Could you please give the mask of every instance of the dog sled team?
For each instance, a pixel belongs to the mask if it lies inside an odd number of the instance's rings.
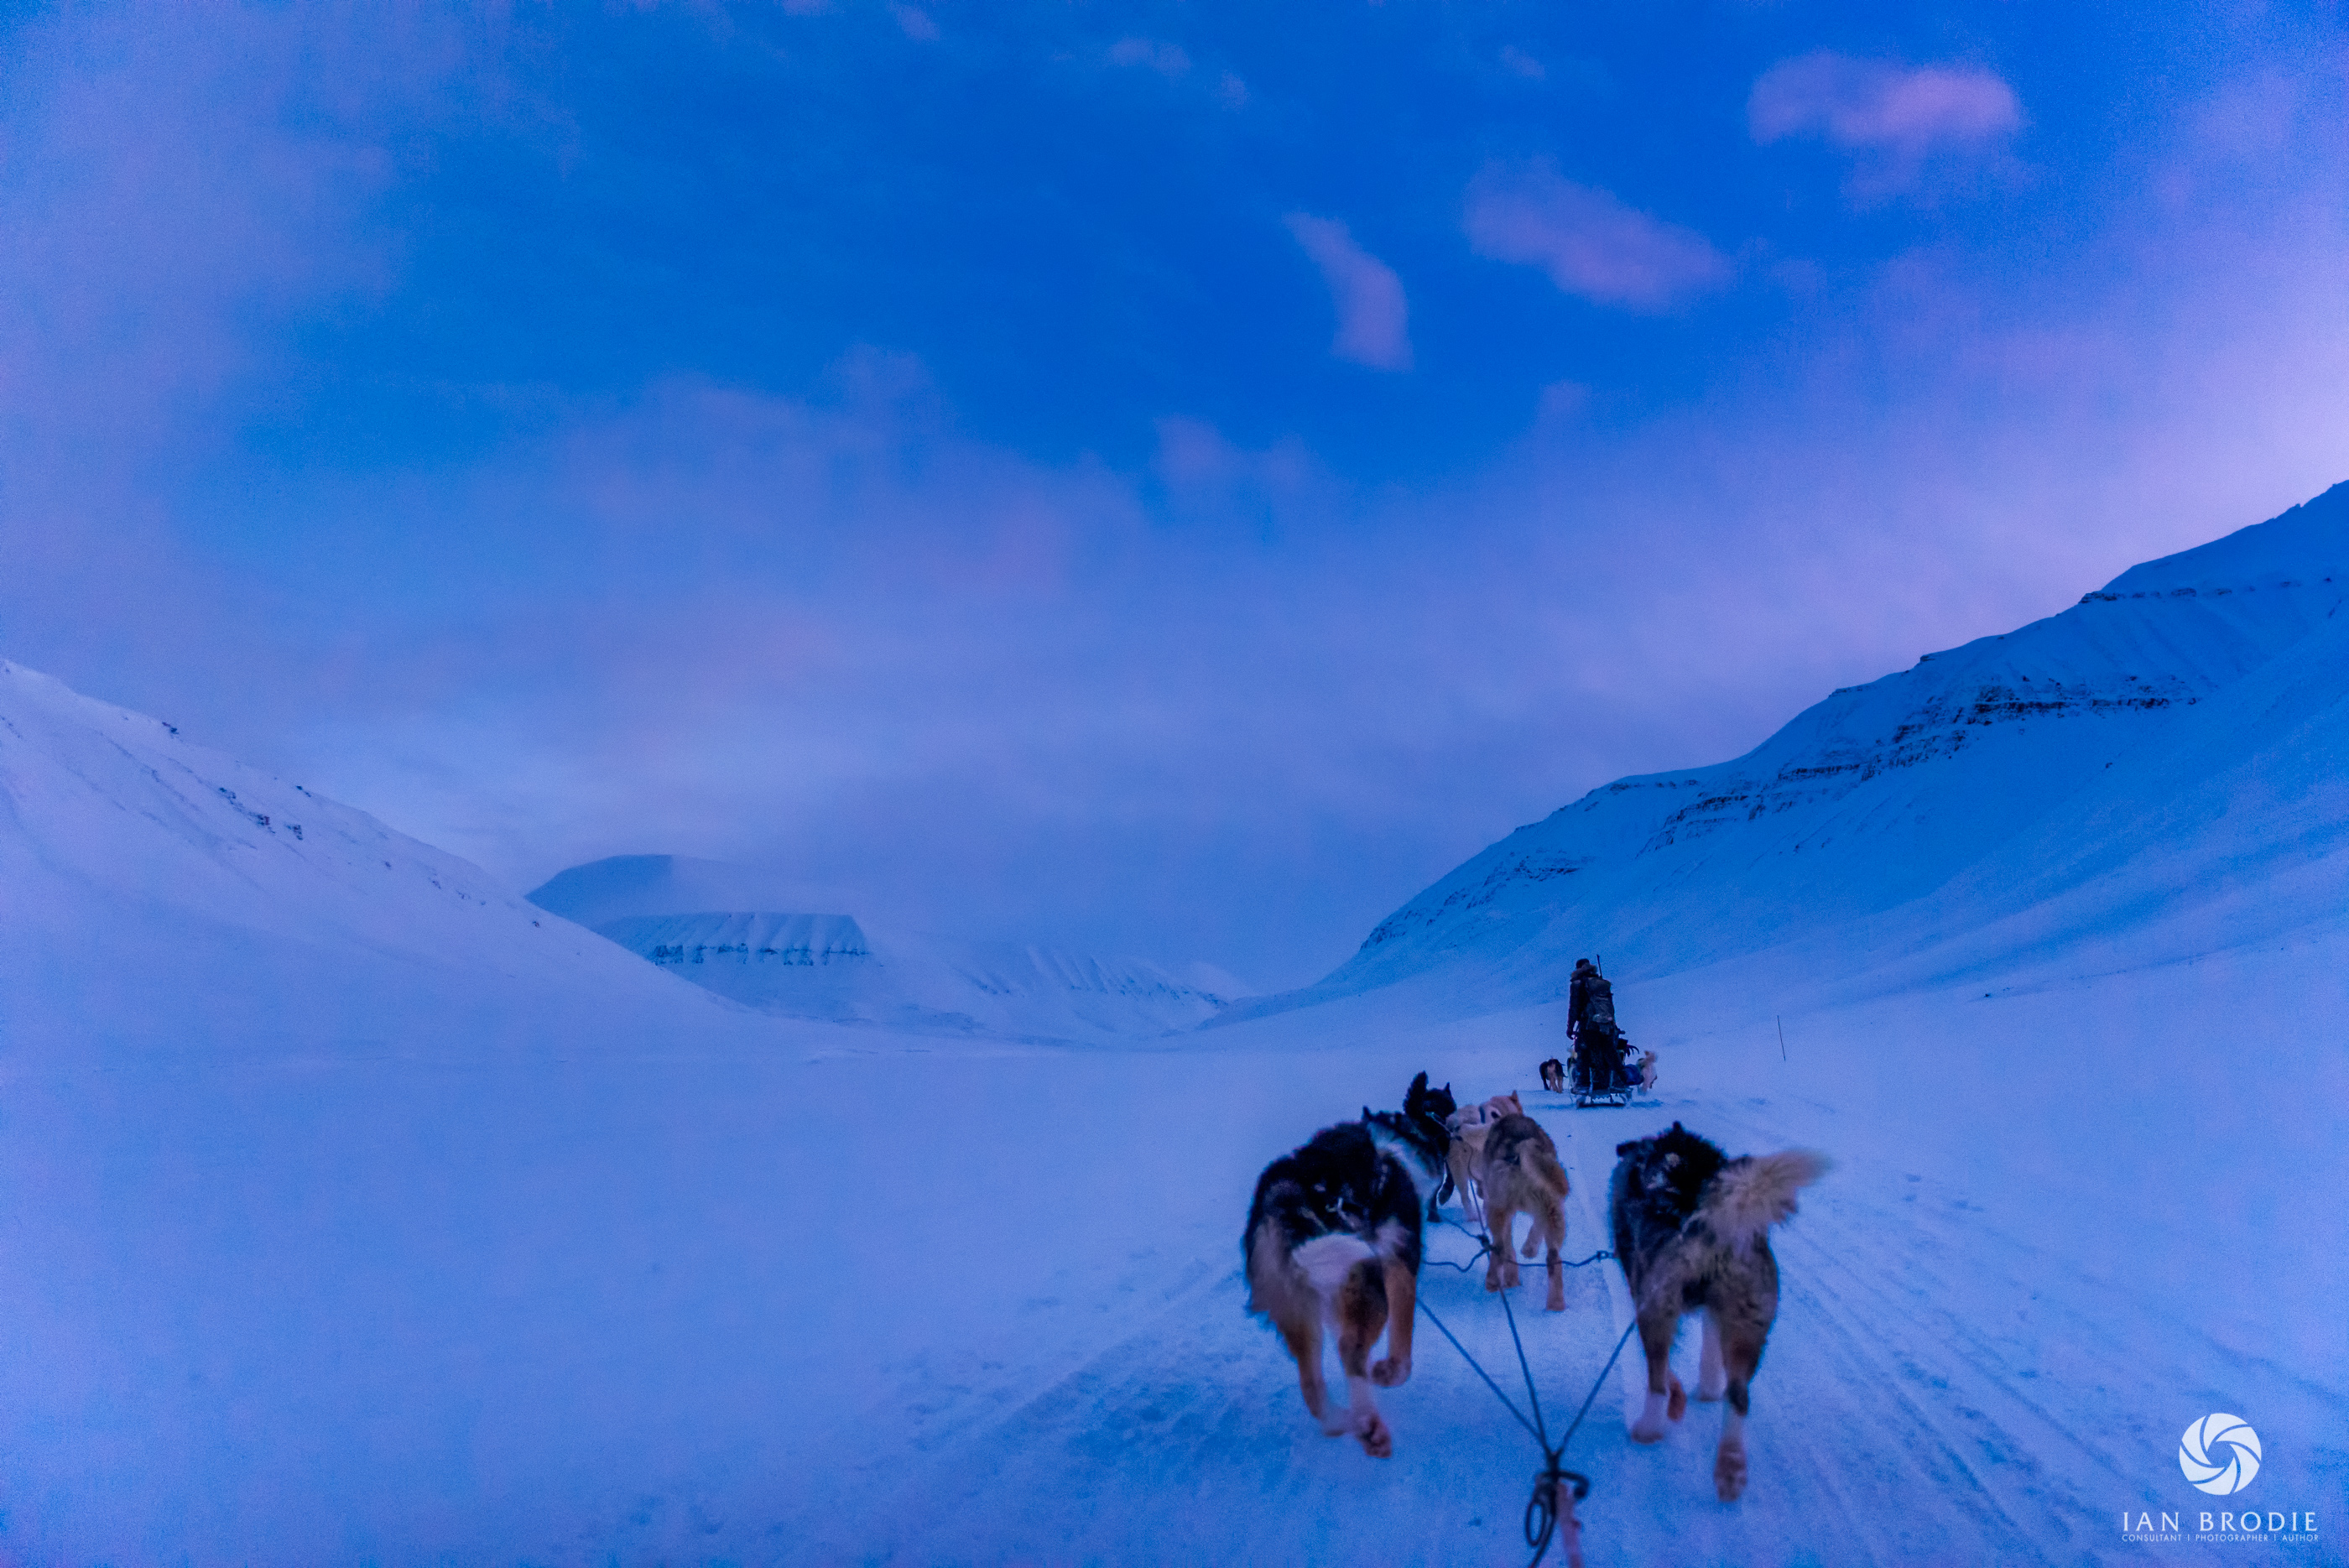
[[[1565,1312],[1562,1257],[1568,1179],[1550,1137],[1511,1092],[1464,1108],[1423,1072],[1410,1083],[1400,1111],[1363,1111],[1361,1118],[1329,1127],[1264,1169],[1256,1189],[1242,1243],[1252,1313],[1269,1318],[1295,1361],[1306,1408],[1327,1434],[1354,1437],[1371,1457],[1391,1457],[1395,1440],[1372,1390],[1400,1388],[1411,1376],[1423,1229],[1455,1193],[1464,1219],[1486,1237],[1485,1290],[1502,1292],[1520,1283],[1515,1219],[1531,1218],[1521,1256],[1546,1251],[1546,1312]],[[1658,1443],[1684,1414],[1688,1394],[1669,1364],[1683,1314],[1702,1317],[1697,1399],[1726,1401],[1713,1475],[1719,1498],[1733,1501],[1747,1485],[1744,1431],[1754,1377],[1777,1308],[1779,1279],[1768,1231],[1795,1214],[1799,1192],[1825,1174],[1828,1161],[1807,1149],[1736,1158],[1676,1122],[1663,1133],[1619,1144],[1608,1203],[1613,1255],[1624,1272],[1647,1364],[1647,1404],[1629,1434],[1639,1444]],[[1323,1371],[1325,1339],[1334,1333],[1345,1400],[1335,1400]],[[1371,1359],[1383,1335],[1386,1355]]]
[[[1627,1105],[1635,1094],[1652,1094],[1657,1084],[1656,1054],[1647,1050],[1635,1064],[1627,1062],[1630,1046],[1616,1020],[1610,983],[1590,958],[1578,960],[1569,981],[1568,1034],[1573,1044],[1571,1074],[1573,1097],[1578,1107],[1599,1104]],[[1568,1066],[1553,1057],[1540,1064],[1544,1087],[1555,1094],[1568,1090]]]

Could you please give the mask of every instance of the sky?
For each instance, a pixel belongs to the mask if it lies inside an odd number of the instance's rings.
[[[765,866],[873,924],[1220,966],[1254,988],[1299,985],[1336,967],[1381,918],[1480,847],[1615,776],[1735,756],[1826,692],[2059,609],[2129,566],[2271,516],[2349,474],[2349,30],[2339,5],[1318,5],[781,4],[15,8],[0,13],[0,653],[365,809],[523,888],[602,855],[674,852]]]

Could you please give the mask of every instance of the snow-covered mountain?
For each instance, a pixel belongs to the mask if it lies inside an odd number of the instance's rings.
[[[608,1017],[635,1005],[668,1012],[699,1000],[503,890],[476,866],[393,830],[373,817],[181,737],[171,724],[81,696],[42,673],[0,660],[0,886],[5,888],[11,942],[46,947],[51,960],[12,994],[19,1020],[43,1015],[30,991],[47,990],[88,1019],[145,1020],[176,1012],[227,972],[275,978],[264,991],[275,1023],[318,1006],[348,1015],[357,1034],[378,1038],[447,984],[497,983],[517,1010],[601,1007]]]
[[[1217,1014],[1231,994],[1183,980],[1142,959],[1097,957],[1029,944],[968,942],[924,934],[886,932],[873,940],[853,916],[779,909],[776,899],[804,890],[759,869],[685,857],[622,855],[566,869],[527,896],[537,906],[586,927],[640,957],[735,1002],[777,1015],[954,1034],[976,1034],[1030,1042],[1103,1043],[1190,1029]]]
[[[2219,947],[2338,916],[2349,901],[2349,483],[2266,523],[2127,571],[2060,615],[1921,659],[1912,670],[1832,693],[1745,756],[1713,766],[1619,779],[1491,846],[1382,919],[1347,964],[1309,991],[1241,1005],[1235,1017],[1413,981],[1478,1006],[1557,996],[1574,957],[1600,953],[1609,972],[1636,980],[1748,957],[1815,978],[2002,963],[2062,942],[2101,944],[2136,962]]]

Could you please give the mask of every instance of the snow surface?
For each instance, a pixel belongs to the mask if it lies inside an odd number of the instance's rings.
[[[2315,545],[2221,594],[2234,536],[2154,582],[1830,700],[1746,760],[1605,790],[1463,867],[1319,993],[1185,1034],[1074,1048],[778,1016],[737,1005],[499,890],[474,867],[16,666],[0,674],[0,1560],[14,1563],[1512,1563],[1537,1454],[1452,1348],[1423,1322],[1412,1381],[1382,1396],[1398,1456],[1381,1463],[1312,1428],[1277,1338],[1243,1314],[1237,1234],[1257,1169],[1321,1124],[1396,1101],[1419,1067],[1468,1097],[1515,1088],[1556,1136],[1571,1176],[1569,1252],[1592,1251],[1614,1142],[1679,1119],[1741,1151],[1805,1144],[1838,1162],[1778,1239],[1785,1299],[1754,1390],[1748,1496],[1713,1500],[1711,1405],[1653,1449],[1629,1444],[1637,1366],[1610,1376],[1567,1460],[1592,1477],[1584,1542],[1593,1564],[2340,1563],[2349,1476],[2349,1278],[2336,1209],[2349,1180],[2349,877],[2344,877],[2343,618]],[[1555,961],[1603,939],[1626,1027],[1661,1055],[1660,1099],[1578,1113],[1527,1086],[1561,1036]],[[1541,1314],[1532,1271],[1518,1315],[1548,1420],[1567,1419],[1627,1321],[1619,1273],[1603,1262],[1571,1275],[1565,1314]],[[1434,1232],[1427,1303],[1506,1378],[1508,1337],[1457,1232]],[[2241,1499],[2205,1498],[2178,1470],[2178,1435],[2218,1409],[2258,1429],[2264,1466]],[[2315,1511],[2314,1542],[2197,1542],[2202,1509]],[[2125,1541],[2123,1511],[2181,1514],[2181,1542]],[[2053,705],[1975,714],[1983,687],[2025,688]]]

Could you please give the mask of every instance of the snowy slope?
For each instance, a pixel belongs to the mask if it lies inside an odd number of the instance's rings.
[[[2349,484],[2268,523],[2127,573],[2059,616],[1922,659],[1914,670],[1832,694],[1745,756],[1716,766],[1619,780],[1492,846],[1383,919],[1348,964],[1306,993],[1243,1005],[1233,1017],[1431,975],[1450,991],[1498,1002],[1553,997],[1574,957],[1602,952],[1610,973],[1639,980],[1799,943],[1804,963],[1849,974],[1879,967],[1897,947],[1958,936],[1958,924],[2067,898],[2082,924],[2108,927],[2271,875],[2296,889],[2251,921],[2269,929],[2337,908],[2349,885],[2340,849],[2341,606],[2349,595]],[[2135,911],[2099,901],[2089,884],[2122,860],[2147,866],[2172,857],[2168,881],[2135,891]],[[2199,836],[2196,825],[2221,810],[2235,816],[2222,840]]]
[[[1032,1043],[1102,1043],[1191,1029],[1217,1014],[1228,997],[1184,981],[1143,959],[1097,957],[1027,944],[967,942],[926,934],[885,932],[871,940],[860,922],[846,915],[780,912],[768,899],[794,889],[759,869],[682,857],[626,855],[569,868],[528,895],[533,904],[593,929],[625,949],[733,1001],[778,1015]]]
[[[512,940],[512,916],[527,924],[533,913],[495,889],[475,867],[385,828],[373,819],[187,741],[157,720],[91,701],[37,672],[0,661],[0,867],[14,888],[68,880],[153,906],[187,909],[265,929],[408,950],[448,916],[481,912],[503,940]],[[17,913],[37,919],[41,907],[29,899]]]

